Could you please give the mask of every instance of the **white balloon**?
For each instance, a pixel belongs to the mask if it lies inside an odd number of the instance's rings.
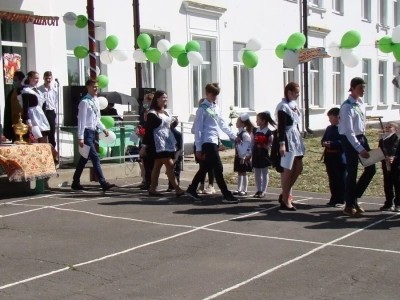
[[[200,66],[203,62],[203,58],[201,54],[201,53],[194,51],[190,51],[192,52],[188,52],[187,55],[189,61],[191,65],[196,66]]]
[[[145,54],[142,49],[136,49],[133,54],[134,61],[137,63],[142,63],[146,61],[147,59],[145,55]]]
[[[97,98],[99,103],[99,106],[100,110],[101,110],[105,109],[108,105],[108,100],[106,98],[101,96],[102,97],[99,97]]]
[[[395,27],[392,33],[392,42],[395,43],[400,43],[400,25],[399,25]]]
[[[171,45],[169,41],[165,39],[160,40],[157,44],[157,48],[161,53],[166,52],[170,49]]]
[[[344,65],[351,68],[355,67],[359,64],[360,60],[356,53],[355,53],[353,49],[342,49],[342,52],[341,59]]]
[[[105,50],[101,52],[100,57],[100,61],[104,64],[110,64],[113,60],[113,56],[111,52],[112,51],[106,50]]]
[[[105,40],[107,36],[106,31],[104,28],[100,27],[96,27],[95,30],[95,38],[96,40],[101,41]]]
[[[105,132],[101,132],[99,135],[99,139],[103,141],[103,142],[107,144],[111,144],[115,142],[116,140],[116,136],[114,132],[112,131],[108,131],[109,136],[108,134],[107,138],[104,133]]]
[[[243,55],[244,51],[249,50],[245,48],[243,48],[239,50],[238,53],[238,57],[237,57],[240,62],[243,63]]]
[[[262,46],[262,41],[257,38],[252,38],[247,42],[246,47],[246,49],[253,51],[256,51],[260,50]]]
[[[283,59],[284,63],[287,68],[295,68],[297,67],[299,63],[299,59],[298,52],[296,51],[289,50],[285,50]]]
[[[172,66],[173,62],[173,58],[171,56],[168,52],[164,52],[163,54],[162,52],[159,62],[159,64],[162,69],[168,69]]]
[[[342,52],[341,53],[342,49],[340,48],[340,44],[336,42],[331,42],[328,47],[327,51],[330,56],[335,57],[340,57]]]
[[[96,76],[100,75],[101,70],[100,69],[97,65],[96,67]],[[90,66],[87,70],[87,73],[90,78],[91,73],[90,75]]]
[[[114,59],[118,61],[124,61],[128,59],[128,55],[126,51],[122,50],[112,50],[111,53]]]
[[[77,19],[77,15],[75,13],[71,12],[67,12],[63,17],[63,20],[66,25],[68,25],[72,26],[76,24]]]

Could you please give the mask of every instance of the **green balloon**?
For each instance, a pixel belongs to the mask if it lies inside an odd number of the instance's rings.
[[[256,53],[252,51],[248,50],[246,50],[245,52],[244,50],[242,61],[243,59],[243,64],[248,68],[253,68],[257,66],[258,62],[258,57]]]
[[[393,50],[393,54],[396,60],[396,61],[400,62],[400,44],[396,44],[398,43],[394,44],[392,48]]]
[[[354,30],[353,30],[346,32],[343,36],[341,40],[341,44],[340,46],[345,49],[351,49],[356,47],[360,44],[361,40],[361,36],[359,32]]]
[[[103,75],[99,75],[97,78],[99,88],[104,88],[108,86],[109,80],[107,76]]]
[[[284,52],[286,48],[286,44],[284,43],[282,43],[278,45],[275,50],[275,53],[278,58],[283,59],[284,56]]]
[[[108,116],[102,116],[100,120],[103,125],[104,125],[106,129],[110,129],[110,128],[114,127],[115,123],[114,119],[112,118],[114,117]]]
[[[78,58],[82,59],[86,57],[89,53],[89,51],[86,47],[82,46],[78,46],[76,47],[75,47],[74,51],[74,55]]]
[[[77,22],[76,20],[75,26],[82,29],[83,28],[87,26],[88,22],[88,20],[86,16],[84,15],[78,15],[77,18]]]
[[[137,39],[137,43],[140,49],[145,50],[146,50],[150,47],[151,43],[151,37],[147,34],[143,33],[139,35]]]
[[[104,158],[106,156],[107,152],[106,148],[105,148],[101,146],[99,148],[99,156],[100,158]]]
[[[186,53],[186,50],[184,46],[180,44],[174,44],[169,50],[169,52],[172,57],[177,59],[181,54]]]
[[[306,41],[306,38],[304,34],[299,32],[295,32],[297,33],[293,33],[288,39],[286,44],[286,48],[292,50],[297,50],[301,48],[302,48]]]
[[[189,61],[187,55],[187,53],[184,53],[180,54],[177,60],[178,65],[182,67],[185,67],[189,65]]]
[[[388,36],[383,36],[378,42],[378,46],[379,50],[383,52],[384,53],[388,53],[392,52],[393,48],[393,45],[392,38]]]
[[[196,41],[191,41],[187,43],[185,47],[186,52],[190,52],[193,51],[199,52],[200,50],[200,44]]]
[[[145,55],[148,60],[153,63],[159,63],[161,55],[161,52],[156,48],[150,48],[145,51]]]
[[[105,42],[106,46],[109,50],[113,50],[117,48],[119,42],[118,37],[115,36],[115,35],[111,35],[107,37]]]

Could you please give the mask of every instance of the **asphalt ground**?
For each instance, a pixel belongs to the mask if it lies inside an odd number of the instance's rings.
[[[141,181],[137,178],[117,182],[120,187],[104,194],[92,185],[93,189],[85,192],[71,192],[68,188],[50,191],[47,195],[0,200],[0,299],[390,299],[399,299],[400,214],[379,212],[383,200],[379,198],[362,198],[362,205],[367,211],[363,216],[355,218],[344,216],[341,209],[325,207],[329,195],[302,192],[293,192],[298,212],[280,211],[277,204],[279,189],[269,189],[266,199],[245,198],[238,204],[222,204],[222,195],[205,195],[207,203],[195,206],[189,197],[175,198],[173,193],[165,194],[161,199],[150,198],[142,191],[132,188]],[[183,181],[181,186],[187,186],[189,182]]]

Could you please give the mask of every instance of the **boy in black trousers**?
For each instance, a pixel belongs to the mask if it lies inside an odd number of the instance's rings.
[[[176,128],[179,122],[177,117],[173,123],[171,123],[171,131],[173,134],[175,138],[176,142],[176,150],[174,160],[174,168],[175,176],[179,185],[180,182],[180,177],[183,155],[182,157],[183,149],[183,142],[182,133],[177,130]],[[170,192],[174,190],[174,189],[171,183],[169,181],[169,185],[167,191],[168,192]]]
[[[385,134],[379,141],[379,146],[384,154],[386,159],[382,161],[384,191],[386,200],[384,204],[380,209],[382,211],[391,211],[400,212],[400,161],[400,155],[399,138],[397,135],[399,125],[394,122],[388,122],[385,126],[384,130]],[[393,209],[393,202],[395,206]]]
[[[333,108],[328,111],[327,116],[329,117],[329,121],[331,125],[327,127],[325,132],[321,141],[322,147],[324,147],[324,162],[326,166],[326,171],[328,175],[330,191],[331,191],[331,196],[330,200],[327,204],[327,206],[340,208],[344,206],[345,202],[345,188],[346,168],[346,164],[341,142],[341,138],[338,129],[340,108]]]

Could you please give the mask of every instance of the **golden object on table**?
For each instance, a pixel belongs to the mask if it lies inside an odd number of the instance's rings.
[[[13,124],[12,126],[16,135],[19,136],[19,140],[18,140],[14,143],[19,144],[26,144],[26,143],[23,139],[23,135],[27,134],[28,132],[28,126],[22,122],[21,113],[19,115],[19,121],[17,124]]]

